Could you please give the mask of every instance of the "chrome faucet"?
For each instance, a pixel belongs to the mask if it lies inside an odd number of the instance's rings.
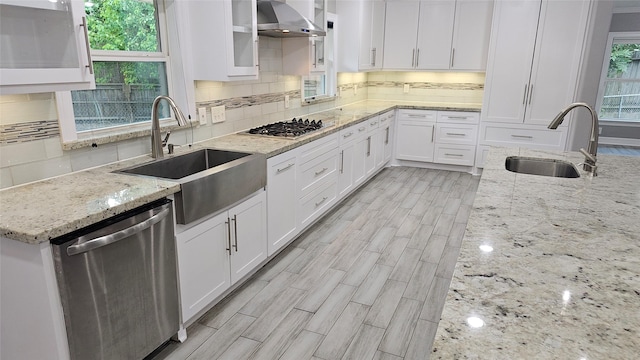
[[[152,105],[152,109],[151,120],[152,124],[151,135],[151,140],[152,158],[163,158],[163,148],[168,140],[170,133],[167,133],[166,138],[162,141],[158,115],[158,107],[159,103],[162,99],[166,99],[174,113],[179,126],[187,126],[187,121],[183,114],[177,106],[173,99],[165,95],[160,95],[155,98]]]
[[[592,107],[585,103],[578,102],[571,104],[561,111],[552,121],[548,126],[549,129],[556,129],[563,121],[565,116],[573,109],[577,107],[583,107],[589,110],[592,118],[592,125],[589,144],[587,151],[582,147],[579,151],[585,156],[585,160],[583,164],[583,170],[591,172],[595,177],[597,168],[596,163],[597,157],[598,137],[599,123],[597,114]]]

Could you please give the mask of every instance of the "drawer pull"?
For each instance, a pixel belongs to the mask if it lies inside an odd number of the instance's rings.
[[[446,133],[446,135],[453,136],[466,136],[466,134],[462,133]]]
[[[357,130],[360,132],[364,131],[365,129],[366,131],[366,127],[361,127]]]
[[[353,132],[349,132],[349,133],[343,135],[343,138],[347,138],[353,135]]]
[[[388,118],[387,118],[380,119],[380,122],[385,122],[389,119]]]
[[[516,138],[533,139],[533,136],[525,135],[519,135],[513,134],[510,136]]]
[[[370,135],[367,139],[367,150],[366,155],[368,158],[371,154],[371,137]]]
[[[378,124],[377,122],[370,122],[370,126],[374,126]]]
[[[389,140],[390,128],[388,127],[384,130],[386,130],[385,141],[385,145],[388,144],[389,144]]]
[[[329,169],[326,167],[321,170],[315,172],[316,177],[317,176],[323,173],[327,170]]]
[[[276,173],[280,173],[284,171],[285,171],[295,165],[293,164],[295,163],[291,163],[286,166],[286,167],[279,169],[275,170],[278,172]]]
[[[466,120],[470,118],[467,116],[445,116],[449,119],[453,119]]]
[[[342,150],[341,153],[341,159],[340,172],[341,174],[344,173],[344,150]]]
[[[420,118],[425,118],[428,116],[424,114],[408,114],[409,117]]]
[[[326,197],[323,197],[320,201],[315,203],[315,207],[317,207],[321,205],[323,203],[329,198],[325,196]]]
[[[446,153],[443,155],[448,156],[462,157],[465,155],[461,154]]]

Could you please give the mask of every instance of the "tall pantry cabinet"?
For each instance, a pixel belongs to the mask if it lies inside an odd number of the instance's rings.
[[[577,100],[576,93],[591,1],[547,0],[535,1],[525,0],[497,1],[494,12],[483,103],[480,145],[503,145],[564,150],[567,142],[568,122],[556,130],[550,130],[545,127],[563,107]]]

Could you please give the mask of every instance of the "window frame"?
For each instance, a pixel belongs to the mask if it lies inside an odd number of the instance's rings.
[[[611,55],[612,45],[618,41],[627,41],[631,43],[640,42],[640,31],[631,31],[627,32],[610,32],[608,38],[601,73],[598,90],[596,101],[596,113],[600,115],[601,108],[604,100],[605,84],[608,78],[607,76],[609,67],[609,63]],[[623,121],[607,119],[599,119],[602,123],[606,123],[619,125],[640,126],[640,122],[630,121]]]
[[[156,52],[91,50],[91,61],[155,62],[164,62],[165,68],[168,95],[172,96],[176,91],[172,68],[172,61],[169,49],[168,17],[166,11],[167,3],[163,0],[153,0],[156,11],[160,51]],[[71,91],[60,91],[55,93],[62,143],[71,143],[91,139],[107,138],[111,136],[150,130],[149,120],[132,124],[122,125],[106,128],[96,129],[78,132],[76,128],[74,111],[72,102]],[[170,122],[171,118],[161,119],[161,125]]]

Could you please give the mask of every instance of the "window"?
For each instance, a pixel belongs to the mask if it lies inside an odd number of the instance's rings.
[[[640,122],[640,32],[625,32],[623,33],[611,33],[607,47],[608,51],[602,73],[598,99],[598,115],[601,120],[606,121],[631,122]]]
[[[151,106],[156,96],[169,94],[169,79],[168,75],[169,59],[166,43],[163,0],[84,0],[96,85],[96,90],[72,91],[58,94],[58,107],[67,107],[62,113],[72,114],[74,120],[72,124],[63,124],[63,137],[65,141],[94,136],[101,133],[119,132],[137,123],[151,121]],[[167,104],[161,101],[159,111],[161,118],[168,118],[170,114]]]

